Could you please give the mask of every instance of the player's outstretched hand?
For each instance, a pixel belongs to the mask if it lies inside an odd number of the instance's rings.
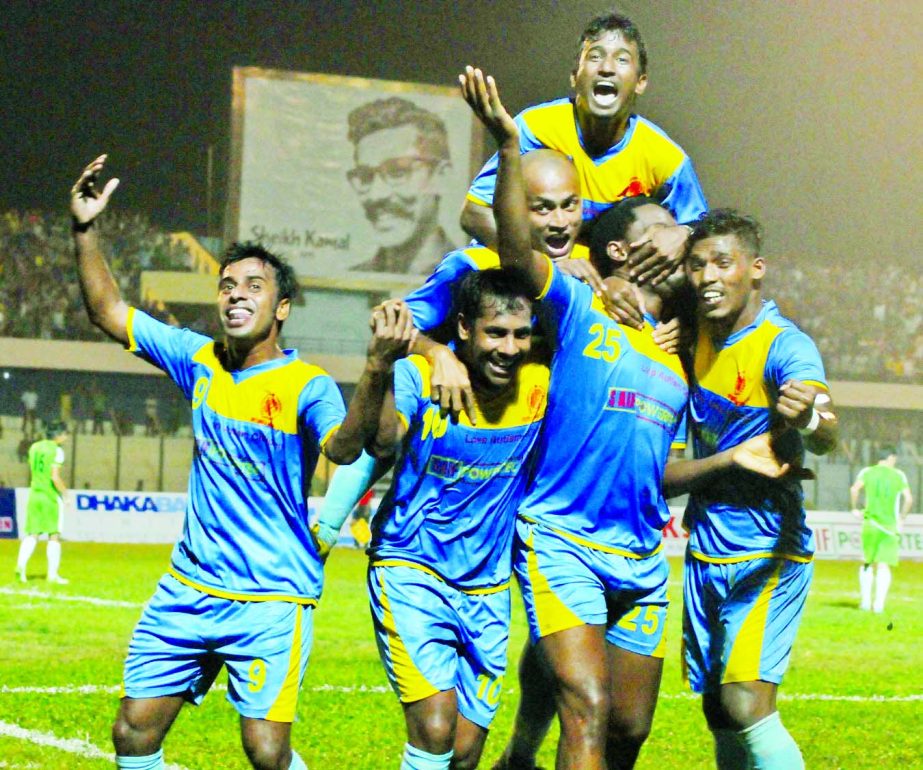
[[[371,315],[369,324],[372,331],[372,336],[367,349],[368,362],[387,369],[398,359],[406,356],[417,335],[410,309],[403,300],[393,299],[384,302],[374,308]]]
[[[794,428],[805,428],[809,423],[814,412],[815,389],[798,380],[788,380],[780,386],[778,399],[776,403],[776,410],[788,426]]]
[[[774,434],[767,432],[747,440],[732,449],[732,462],[739,467],[766,477],[775,479],[785,476],[801,480],[806,480],[814,478],[814,474],[809,470],[783,461],[776,453],[773,447]]]
[[[452,350],[445,346],[439,345],[428,358],[432,368],[430,389],[432,402],[438,405],[442,416],[449,415],[453,421],[457,421],[462,411],[466,413],[472,425],[476,425],[477,420],[474,397],[467,368],[461,363]]]
[[[689,235],[689,229],[682,225],[670,226],[659,224],[650,227],[639,240],[629,245],[629,265],[632,277],[636,279],[639,284],[648,283],[655,285],[670,276],[680,266],[685,254],[685,248]]]
[[[512,140],[518,143],[519,135],[518,126],[500,101],[499,92],[494,78],[469,65],[458,78],[463,97],[472,110],[494,137],[499,145]]]
[[[97,188],[98,177],[104,166],[107,157],[104,153],[87,165],[71,190],[71,199],[70,208],[75,223],[79,225],[86,225],[92,222],[106,207],[110,197],[117,187],[120,181],[117,177],[110,179],[100,192]]]

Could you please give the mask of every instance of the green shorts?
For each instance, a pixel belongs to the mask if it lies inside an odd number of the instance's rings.
[[[863,559],[866,564],[881,563],[891,566],[897,566],[899,559],[899,551],[900,537],[895,533],[888,532],[883,528],[866,521],[863,525],[862,534]]]
[[[50,534],[60,533],[60,498],[56,495],[52,495],[42,492],[32,491],[29,496],[26,513],[25,530],[25,535]]]

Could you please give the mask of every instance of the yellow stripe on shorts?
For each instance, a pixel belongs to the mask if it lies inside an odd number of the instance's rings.
[[[265,719],[270,721],[291,723],[294,719],[297,702],[302,646],[302,619],[304,611],[304,606],[298,605],[296,609],[296,617],[288,668],[284,682],[274,703],[267,713]]]
[[[530,533],[526,545],[528,550],[526,554],[529,578],[532,591],[536,617],[538,622],[540,638],[557,632],[587,624],[563,603],[553,591],[544,575],[540,571],[533,543],[534,533]]]
[[[431,696],[439,692],[422,674],[414,664],[406,647],[398,634],[395,621],[389,603],[386,590],[383,570],[379,570],[377,576],[381,591],[381,605],[383,612],[383,623],[388,639],[388,650],[390,655],[392,671],[397,682],[401,702],[408,703],[415,702]]]
[[[760,677],[760,664],[769,606],[774,591],[778,585],[783,562],[781,561],[777,565],[740,628],[731,650],[721,683],[757,681]]]

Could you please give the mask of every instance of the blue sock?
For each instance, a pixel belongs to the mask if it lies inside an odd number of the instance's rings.
[[[153,754],[145,756],[116,756],[116,767],[120,770],[164,770],[165,766],[163,758],[163,750],[162,748]]]
[[[405,747],[400,770],[448,770],[453,754],[453,750],[441,755],[436,755],[426,752],[407,743]]]
[[[307,766],[297,753],[292,749],[292,756],[290,765],[288,770],[307,770]]]
[[[715,743],[715,758],[717,770],[749,770],[749,761],[747,751],[738,733],[730,729],[712,730]]]
[[[747,749],[753,770],[804,770],[804,762],[799,747],[783,725],[778,712],[774,713],[738,733]]]

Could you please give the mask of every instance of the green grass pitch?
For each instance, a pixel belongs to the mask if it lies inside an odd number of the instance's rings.
[[[44,580],[44,547],[41,543],[30,565],[30,585],[23,587],[12,579],[17,543],[0,540],[0,562],[9,566],[0,585],[0,768],[111,768],[109,731],[116,709],[122,662],[131,630],[168,561],[169,547],[65,543],[62,570],[71,585],[50,587]],[[812,591],[779,704],[783,719],[802,748],[808,768],[923,768],[923,563],[903,563],[895,572],[888,607],[882,616],[857,611],[857,564],[818,561]],[[344,548],[335,552],[328,566],[326,592],[315,621],[315,641],[293,731],[293,743],[311,768],[397,768],[405,736],[400,709],[388,687],[377,657],[365,595],[363,554]],[[671,561],[672,606],[668,623],[669,645],[661,694],[652,734],[639,759],[638,768],[711,768],[711,740],[697,704],[681,680],[679,661],[681,562]],[[237,719],[222,690],[214,690],[199,708],[185,707],[164,744],[167,763],[191,769],[248,767],[239,744]],[[501,750],[510,729],[516,698],[515,663],[525,637],[525,620],[515,595],[510,664],[502,703],[486,747],[482,767],[489,767]],[[544,767],[552,768],[556,736],[552,732],[539,758]]]

